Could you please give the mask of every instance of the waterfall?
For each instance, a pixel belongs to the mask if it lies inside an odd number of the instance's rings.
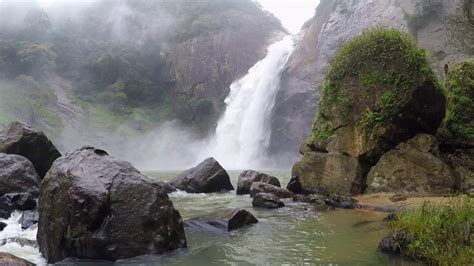
[[[280,75],[294,48],[292,36],[286,36],[285,38],[269,46],[267,52],[267,56],[252,67],[245,76],[231,84],[229,96],[225,99],[226,109],[218,122],[215,134],[208,144],[206,151],[206,156],[213,156],[225,167],[231,169],[237,169],[252,168],[261,169],[266,167],[266,152],[269,146],[271,132],[270,121],[275,100],[279,87]]]

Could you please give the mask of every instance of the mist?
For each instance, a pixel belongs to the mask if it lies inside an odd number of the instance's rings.
[[[0,110],[0,124],[5,124],[9,121],[18,120],[33,124],[45,131],[64,153],[86,145],[96,146],[105,150],[115,157],[132,162],[140,170],[178,170],[188,168],[211,156],[221,158],[225,167],[230,169],[251,168],[269,169],[289,167],[297,157],[297,151],[267,154],[270,131],[268,124],[275,95],[271,96],[268,109],[261,119],[267,125],[255,125],[256,130],[265,136],[253,143],[238,144],[252,146],[259,151],[248,154],[237,146],[227,147],[216,150],[216,135],[217,121],[210,129],[198,130],[200,121],[189,123],[176,110],[175,103],[182,95],[169,94],[175,81],[170,70],[169,52],[174,46],[196,36],[214,34],[230,23],[214,9],[232,8],[253,14],[257,11],[250,11],[254,4],[250,1],[224,1],[216,7],[212,1],[208,4],[180,1],[63,1],[14,1],[2,0],[0,4],[0,33],[3,50],[7,56],[0,58],[5,62],[5,69],[0,69],[0,88],[2,92],[2,101],[6,103]],[[206,97],[199,99],[192,99],[182,107],[187,112],[196,112],[191,108],[204,108],[202,102],[209,101]],[[278,20],[264,10],[254,16],[267,16],[269,20],[278,25]],[[225,115],[225,105],[220,114],[212,114],[219,122]],[[214,105],[225,98],[211,100]],[[239,138],[237,131],[232,137]],[[193,107],[194,102],[202,104]],[[212,16],[217,17],[217,25]],[[218,112],[215,106],[212,112]]]

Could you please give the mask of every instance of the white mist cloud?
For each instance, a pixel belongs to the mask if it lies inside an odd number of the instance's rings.
[[[274,14],[278,18],[282,21],[283,26],[288,29],[292,33],[297,33],[301,29],[302,25],[314,15],[316,7],[319,3],[319,0],[258,0],[261,4],[264,9]]]

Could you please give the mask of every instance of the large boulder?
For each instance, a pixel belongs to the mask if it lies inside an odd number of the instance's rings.
[[[8,253],[0,252],[0,265],[5,266],[34,266],[35,264],[15,256]]]
[[[39,176],[42,178],[50,168],[53,163],[61,154],[46,136],[43,132],[29,125],[19,122],[13,122],[0,132],[0,152],[10,154],[16,154],[25,157],[32,162]]]
[[[443,120],[446,102],[443,88],[433,71],[427,59],[425,50],[419,49],[409,36],[396,30],[379,28],[375,28],[351,40],[344,45],[333,59],[325,80],[322,84],[322,96],[307,145],[302,151],[304,155],[302,161],[296,164],[294,168],[303,184],[302,189],[307,189],[303,183],[309,184],[315,188],[343,194],[355,194],[363,192],[365,188],[364,179],[369,170],[384,153],[396,147],[396,145],[409,139],[420,133],[434,134]],[[338,175],[340,171],[333,173],[327,173],[326,168],[329,161],[334,164],[352,165],[353,171],[348,175]],[[321,185],[324,180],[330,181],[330,186]],[[340,181],[343,186],[333,186]]]
[[[276,196],[274,194],[268,193],[259,193],[253,198],[252,205],[254,207],[267,208],[272,209],[277,208],[284,207],[284,203]]]
[[[238,183],[237,187],[236,194],[241,195],[250,193],[250,189],[251,185],[255,182],[262,182],[270,184],[278,187],[282,187],[279,181],[276,177],[263,173],[251,170],[246,170],[242,172],[241,172],[238,178]]]
[[[437,156],[438,152],[438,146],[435,137],[427,134],[421,134],[406,142],[399,144],[396,149],[390,151],[383,155],[375,166],[372,167],[367,177],[368,192],[393,192],[408,193],[412,192],[434,194],[450,194],[456,187],[457,183],[454,173],[450,167]]]
[[[278,187],[267,183],[261,182],[256,182],[251,185],[250,192],[250,196],[253,197],[260,193],[270,193],[280,198],[291,198],[293,197],[293,193],[287,189],[285,188]]]
[[[25,192],[30,193],[37,196],[39,191],[39,187],[41,180],[31,162],[27,159],[21,156],[12,154],[8,154],[0,153],[0,196],[9,193],[14,193]]]
[[[109,156],[105,151],[89,147],[83,147],[57,159],[43,180],[40,191],[38,232],[37,237],[41,253],[49,263],[57,262],[67,257],[114,260],[132,257],[145,254],[157,254],[178,248],[186,247],[186,241],[181,217],[160,185],[147,178],[129,163]]]
[[[186,227],[191,230],[210,232],[213,233],[220,233],[227,232],[241,228],[245,226],[253,224],[258,223],[257,219],[253,214],[248,211],[244,209],[226,209],[228,210],[217,211],[206,215],[192,218],[184,222]]]
[[[12,213],[16,210],[22,211],[33,210],[37,208],[37,203],[35,199],[31,194],[27,193],[10,193],[4,195],[0,197],[0,218],[6,219],[10,217],[11,213]]]
[[[301,160],[294,164],[292,171],[293,178],[288,187],[299,193],[303,190],[312,192],[316,192],[326,194],[330,192],[346,195],[356,195],[362,193],[363,183],[363,175],[361,165],[357,159],[340,153],[324,153],[315,151],[313,152],[306,152],[303,156]]]
[[[189,193],[209,193],[227,191],[234,189],[230,181],[230,178],[228,174],[214,158],[207,158],[197,166],[185,171],[175,178],[167,183],[171,186]]]

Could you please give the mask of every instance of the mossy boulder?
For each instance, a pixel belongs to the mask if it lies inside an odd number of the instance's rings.
[[[445,115],[445,99],[443,87],[436,77],[427,59],[428,52],[418,48],[413,40],[407,35],[396,30],[376,28],[355,38],[342,47],[333,60],[322,88],[322,97],[309,142],[326,151],[342,153],[357,158],[361,158],[363,163],[375,162],[381,155],[401,142],[409,139],[419,133],[435,133]]]
[[[446,86],[448,91],[447,94],[447,108],[445,120],[443,122],[443,129],[451,134],[448,138],[457,142],[471,143],[471,146],[474,142],[474,59],[463,63],[447,66],[447,79]]]
[[[420,133],[435,134],[445,115],[446,96],[444,88],[435,75],[427,59],[430,53],[417,47],[415,43],[407,34],[391,29],[375,28],[353,39],[343,46],[334,58],[322,87],[322,96],[313,125],[312,134],[300,151],[304,158],[293,166],[293,177],[299,177],[303,191],[326,190],[343,194],[356,194],[364,192],[366,185],[366,175],[384,153],[394,148],[400,143],[408,140]]]

